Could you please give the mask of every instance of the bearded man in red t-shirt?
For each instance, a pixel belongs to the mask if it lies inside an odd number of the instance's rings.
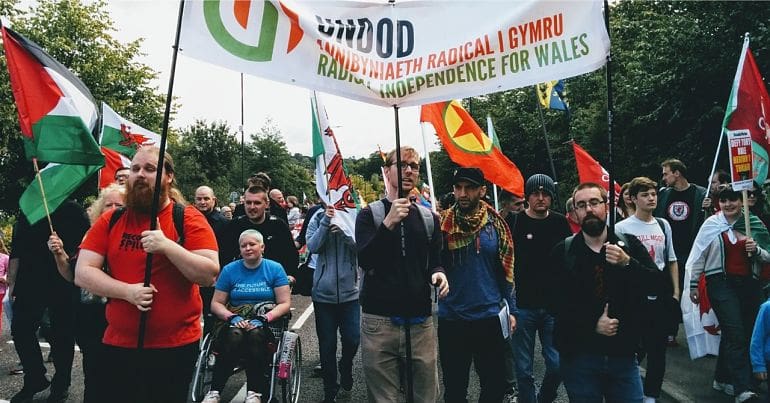
[[[204,216],[191,205],[183,209],[183,234],[177,233],[173,217],[176,203],[183,203],[181,195],[173,186],[174,176],[173,160],[167,154],[163,165],[157,230],[150,231],[150,211],[157,171],[158,149],[154,147],[141,147],[132,160],[127,186],[126,208],[119,217],[111,223],[113,212],[107,212],[96,221],[82,242],[75,273],[75,284],[95,294],[109,297],[106,313],[108,325],[104,335],[105,354],[103,371],[106,390],[111,391],[110,400],[122,402],[185,402],[202,332],[200,323],[201,303],[198,286],[212,286],[219,270],[216,238]],[[138,352],[137,345],[140,312],[145,312],[147,318],[143,349]],[[150,287],[143,286],[146,256],[153,253]],[[182,244],[176,242],[182,236]]]

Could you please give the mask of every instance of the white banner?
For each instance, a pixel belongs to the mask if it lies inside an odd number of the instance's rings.
[[[609,39],[604,25],[601,0],[567,1],[398,1],[392,4],[386,2],[269,0],[271,1],[193,0],[185,2],[181,35],[181,50],[185,55],[238,71],[383,106],[410,106],[501,91],[584,74],[604,65],[609,49]]]

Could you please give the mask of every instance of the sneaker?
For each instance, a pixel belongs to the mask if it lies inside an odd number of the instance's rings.
[[[714,380],[712,384],[712,388],[715,390],[722,392],[729,396],[734,396],[734,387],[732,384],[719,382],[715,380]]]
[[[735,397],[735,402],[738,403],[750,402],[754,402],[758,401],[759,398],[757,394],[753,392],[749,391],[743,391],[739,396]]]
[[[507,393],[503,398],[502,402],[505,403],[517,403],[517,395],[514,393]]]
[[[35,382],[26,382],[22,389],[15,395],[11,398],[10,403],[23,403],[32,402],[35,394],[42,391],[46,389],[50,386],[50,381],[46,378],[42,378],[42,380]]]
[[[218,391],[212,390],[207,393],[202,401],[202,403],[219,403],[220,401],[220,395]]]
[[[643,403],[656,403],[656,398],[647,396],[643,396]]]
[[[261,399],[262,395],[263,394],[252,391],[247,391],[246,397],[244,401],[244,403],[261,403]]]

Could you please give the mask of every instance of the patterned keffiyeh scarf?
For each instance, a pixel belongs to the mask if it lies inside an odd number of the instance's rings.
[[[478,210],[466,215],[460,214],[456,205],[442,212],[441,229],[446,235],[449,251],[460,249],[469,245],[478,239],[480,230],[491,220],[498,235],[498,253],[507,281],[513,282],[513,267],[514,261],[512,236],[508,227],[501,216],[496,212],[494,208],[484,201],[480,201]]]

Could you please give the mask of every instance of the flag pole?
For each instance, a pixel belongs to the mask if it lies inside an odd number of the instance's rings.
[[[36,156],[32,158],[33,165],[36,175],[37,181],[39,185],[41,191],[41,195],[44,208],[49,225],[50,232],[53,234],[54,230],[51,219],[47,201],[45,194],[44,188],[41,177],[37,159]]]
[[[427,131],[426,123],[422,121],[421,126],[421,131],[424,149],[426,162],[426,166],[431,198],[431,208],[434,213],[437,213],[437,201],[434,190],[434,184],[430,159],[427,142],[426,129]]]
[[[555,166],[553,160],[552,150],[551,150],[547,132],[546,125],[544,118],[543,109],[538,98],[537,90],[535,86],[536,103],[536,107],[538,110],[542,128],[547,152],[552,176],[554,183],[555,192],[554,205],[556,206],[560,206],[559,197],[559,183],[556,175]],[[562,211],[561,207],[556,207],[555,210]]]
[[[615,195],[614,178],[613,174],[614,170],[612,154],[612,137],[613,115],[612,71],[612,65],[611,48],[607,55],[606,70],[607,94],[607,113],[608,133],[607,137],[608,145],[608,160],[607,164],[608,178],[609,209],[609,232],[614,234],[615,218]],[[610,38],[610,8],[607,0],[604,0],[604,12],[605,26],[607,30],[608,38]]]
[[[150,231],[155,230],[156,228],[162,177],[164,169],[164,161],[171,107],[176,66],[179,47],[179,43],[183,13],[185,1],[180,0],[179,11],[172,56],[172,60],[162,128],[161,137],[153,197],[150,214]],[[138,332],[137,349],[142,352],[144,346],[144,341],[147,322],[147,312],[143,310],[140,314],[140,319]],[[144,281],[143,283],[146,288],[150,286],[153,253],[147,253],[145,265]]]
[[[413,388],[412,357],[411,334],[409,319],[404,322],[405,340],[405,352],[406,357],[405,372],[407,383],[406,399],[407,403],[414,403]],[[394,104],[395,124],[395,130],[396,152],[395,151],[396,163],[395,168],[397,171],[397,198],[404,198],[402,184],[403,179],[401,167],[402,162],[400,153],[401,149],[400,138],[399,107]],[[401,264],[405,265],[406,254],[405,227],[403,219],[399,224],[400,232],[401,260]]]
[[[494,200],[495,210],[499,212],[499,206],[498,193],[498,189],[497,185],[493,184],[493,192]]]
[[[240,75],[240,95],[241,117],[240,125],[241,143],[241,185],[245,184],[245,167],[244,163],[245,157],[244,126],[244,115],[245,117],[244,108],[244,75],[242,72]]]

